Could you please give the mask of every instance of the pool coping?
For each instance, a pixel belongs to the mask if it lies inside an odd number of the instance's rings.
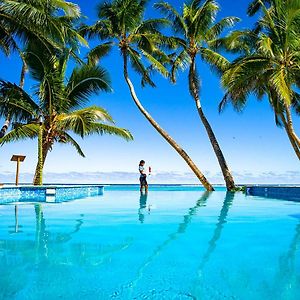
[[[45,185],[41,186],[25,185],[14,186],[0,186],[0,204],[6,204],[14,202],[49,202],[54,203],[77,199],[91,196],[102,195],[104,191],[104,185]]]
[[[286,200],[300,201],[300,186],[298,185],[289,185],[291,186],[283,185],[246,185],[245,187],[246,193],[247,195],[254,196],[260,196],[268,198],[274,198]]]

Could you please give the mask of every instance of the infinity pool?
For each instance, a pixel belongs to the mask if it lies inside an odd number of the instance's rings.
[[[0,299],[175,299],[300,299],[300,202],[287,201],[247,196],[241,193],[233,194],[221,190],[211,193],[205,192],[198,188],[184,187],[158,187],[149,192],[148,197],[140,195],[135,187],[110,187],[105,190],[104,195],[55,204],[41,203],[17,203],[0,205]]]

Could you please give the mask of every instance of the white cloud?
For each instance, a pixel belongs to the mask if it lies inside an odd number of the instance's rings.
[[[123,172],[91,172],[81,173],[77,172],[61,173],[53,173],[49,172],[44,174],[44,182],[49,183],[116,183],[114,184],[122,183],[127,184],[134,183],[138,183],[139,176],[137,173]],[[282,173],[266,172],[255,174],[246,171],[241,173],[233,172],[237,184],[300,184],[300,172],[294,171],[289,171]],[[159,172],[155,175],[149,177],[149,183],[184,184],[195,184],[199,182],[192,173],[168,172]],[[15,179],[15,174],[12,172],[0,172],[0,182],[7,183],[13,183]],[[208,172],[204,172],[209,180],[214,184],[223,184],[223,178],[221,173],[212,174]],[[33,174],[29,173],[21,173],[19,182],[28,183],[32,182]]]

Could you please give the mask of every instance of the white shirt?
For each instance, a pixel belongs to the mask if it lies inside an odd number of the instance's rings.
[[[144,166],[139,166],[139,170],[141,174],[145,174],[144,171],[145,170]]]

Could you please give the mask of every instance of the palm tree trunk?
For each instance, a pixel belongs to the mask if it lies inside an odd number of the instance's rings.
[[[288,123],[283,114],[280,114],[281,119],[283,123],[284,127],[289,139],[292,146],[299,160],[300,160],[300,148],[297,144],[293,136],[290,131],[290,127],[289,127]]]
[[[25,61],[23,60],[22,70],[21,71],[20,77],[20,81],[19,85],[21,89],[22,88],[23,89],[25,82],[25,77],[27,69],[27,66]]]
[[[163,129],[159,125],[146,110],[142,105],[137,96],[133,85],[128,75],[127,60],[127,55],[126,50],[123,50],[124,68],[124,77],[126,82],[128,86],[133,100],[140,111],[150,123],[165,140],[170,144],[185,161],[206,189],[208,191],[214,191],[213,187],[208,181],[202,172],[198,168],[189,156],[181,146],[177,144],[177,142]]]
[[[195,101],[198,113],[203,124],[205,128],[211,144],[213,148],[215,154],[217,158],[222,171],[222,172],[226,185],[228,191],[234,191],[236,187],[235,188],[235,183],[232,175],[216,137],[211,126],[204,113],[201,106],[198,88],[195,81],[196,74],[195,63],[195,57],[192,57],[192,60],[189,72],[189,80],[190,90],[193,97]]]
[[[0,138],[4,137],[9,127],[10,123],[10,116],[9,113],[6,117],[6,119],[0,131]],[[24,87],[25,80],[25,76],[27,68],[26,64],[23,60],[23,63],[20,77],[20,81],[19,85],[21,89],[22,88]]]
[[[8,128],[9,128],[10,122],[10,116],[8,115],[7,114],[6,119],[0,131],[0,138],[3,138],[4,137],[6,133]]]
[[[293,138],[293,139],[299,148],[300,146],[300,139],[297,135],[294,129],[293,124],[291,112],[290,107],[287,105],[285,105],[286,114],[287,118],[287,126],[291,135]]]
[[[41,186],[43,183],[43,170],[47,154],[48,153],[44,154],[43,153],[43,158],[42,163],[39,163],[38,161],[35,171],[35,173],[33,181],[33,185],[37,186]]]
[[[33,181],[33,184],[36,186],[41,186],[43,183],[43,170],[45,162],[49,149],[49,145],[46,141],[46,143],[44,143],[45,138],[44,140],[43,135],[43,129],[41,125],[40,127],[40,131],[38,139],[38,160],[37,164]]]

